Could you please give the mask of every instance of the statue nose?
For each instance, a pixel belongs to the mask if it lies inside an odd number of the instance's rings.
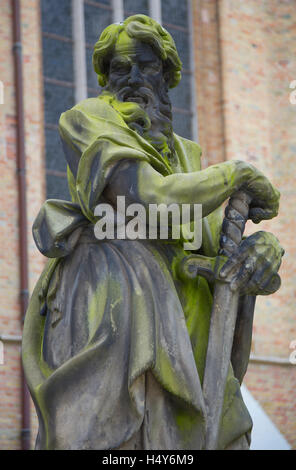
[[[131,69],[129,78],[128,83],[131,86],[140,86],[143,82],[143,78],[138,66],[137,65],[133,65]]]

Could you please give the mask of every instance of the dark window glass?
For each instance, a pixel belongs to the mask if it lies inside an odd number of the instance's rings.
[[[53,78],[66,81],[73,82],[73,68],[72,47],[72,43],[61,41],[47,37],[43,37],[43,75],[46,77]]]
[[[162,21],[164,26],[174,39],[179,56],[182,62],[182,68],[186,71],[190,71],[190,46],[188,24],[188,1],[180,2],[177,0],[162,0]],[[191,113],[191,74],[183,72],[181,81],[177,87],[170,90],[169,94],[172,102],[173,110],[173,122],[174,130],[177,134],[190,139],[192,134],[191,123],[192,116]],[[178,109],[183,111],[178,111]]]
[[[57,125],[60,117],[61,113],[71,108],[74,104],[74,88],[61,86],[50,83],[44,82],[44,93],[45,101],[44,99],[45,119],[46,124],[53,124]]]
[[[162,0],[161,4],[162,16],[162,23],[166,23],[173,24],[178,26],[187,27],[188,23],[188,10],[187,1],[173,0]]]
[[[191,76],[188,74],[183,74],[180,83],[174,88],[169,91],[169,95],[171,99],[172,103],[174,107],[181,108],[190,111],[191,105],[191,91],[190,86]]]
[[[190,69],[190,65],[189,38],[189,34],[183,31],[178,30],[170,27],[165,27],[165,29],[170,33],[174,40],[178,53],[183,65],[183,68],[188,69]]]
[[[88,88],[91,88],[90,92],[91,92],[93,96],[94,94],[97,95],[100,93],[101,88],[98,83],[97,75],[93,69],[92,60],[93,49],[87,48],[86,49],[86,54],[87,74],[87,84]]]
[[[110,1],[111,0],[91,0],[91,3],[102,4],[111,6]],[[87,0],[85,0],[85,3],[87,3]]]
[[[71,6],[72,0],[42,0],[41,4],[42,22],[42,30],[45,32],[56,34],[66,37],[71,38],[72,34],[72,23]]]
[[[49,199],[59,199],[70,200],[70,196],[68,187],[67,178],[62,176],[52,175],[54,174],[47,173],[46,177],[47,197]]]
[[[46,169],[58,171],[62,172],[66,172],[66,160],[63,151],[60,137],[58,129],[54,129],[46,128],[45,130],[46,146]]]
[[[191,139],[191,116],[192,115],[188,114],[181,113],[174,111],[173,116],[173,128],[175,133],[181,136],[186,138]]]
[[[61,41],[43,34],[43,73],[45,77],[44,88],[44,111],[46,124],[58,125],[60,114],[74,105],[74,87],[63,86],[58,83],[49,82],[48,79],[73,83],[73,42]],[[84,5],[86,43],[92,47],[86,50],[88,96],[97,96],[100,91],[96,76],[92,66],[92,48],[105,27],[112,23],[113,19],[110,0],[85,0]],[[46,142],[47,198],[55,198],[70,199],[66,177],[62,175],[66,170],[66,165],[58,130],[46,127],[45,134]],[[181,29],[188,27],[187,3],[176,0],[162,0],[162,21],[173,37],[185,69],[190,69],[189,40],[189,33]],[[42,20],[42,32],[53,34],[72,39],[72,25],[71,10],[72,0],[41,0]],[[191,138],[191,114],[187,112],[190,110],[190,74],[183,74],[182,80],[178,87],[170,91],[170,95],[174,109],[173,123],[175,132],[187,138]],[[149,14],[149,0],[124,0],[124,17],[138,13]],[[176,109],[184,110],[182,113]]]
[[[92,46],[96,43],[100,36],[102,32],[108,25],[112,23],[112,11],[101,8],[86,3],[84,4],[85,24],[85,34],[86,42]]]
[[[97,91],[93,89],[88,89],[87,94],[88,94],[88,98],[91,98],[98,97],[99,93],[100,95],[100,91],[101,90]]]
[[[148,0],[136,0],[138,1],[132,0],[124,0],[123,5],[124,3],[124,16],[126,17],[131,15],[132,14],[144,14],[149,15],[149,11]]]
[[[47,34],[43,34],[43,65],[44,87],[44,107],[45,129],[46,179],[47,194],[47,198],[70,199],[67,184],[67,178],[62,174],[66,172],[66,161],[64,157],[59,135],[58,129],[52,129],[46,126],[50,124],[57,126],[61,113],[70,108],[74,105],[74,87],[62,86],[57,83],[50,82],[47,80],[53,80],[68,82],[73,82],[73,55],[72,32],[72,0],[41,0],[42,32]],[[69,41],[57,40],[49,35],[56,35],[69,39]]]

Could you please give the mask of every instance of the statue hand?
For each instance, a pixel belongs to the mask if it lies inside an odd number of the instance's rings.
[[[249,212],[249,217],[254,223],[258,223],[262,220],[270,219],[278,215],[280,192],[272,185],[268,178],[251,164],[246,164],[248,171],[247,177],[241,188],[251,195],[252,199]]]
[[[233,290],[239,289],[241,294],[264,295],[275,292],[280,286],[279,282],[274,283],[275,278],[281,264],[281,259],[284,254],[284,250],[279,243],[278,239],[272,234],[268,232],[259,231],[243,240],[234,254],[230,257],[221,270],[220,275],[222,279],[233,271],[234,275],[230,285]]]

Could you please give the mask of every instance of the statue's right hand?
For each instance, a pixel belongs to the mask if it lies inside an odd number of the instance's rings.
[[[247,192],[253,198],[250,204],[249,217],[254,223],[258,223],[262,220],[270,219],[278,215],[280,192],[273,186],[267,177],[251,164],[246,164],[248,169],[248,174],[241,188]]]

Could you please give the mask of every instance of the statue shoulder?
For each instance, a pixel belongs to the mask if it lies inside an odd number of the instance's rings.
[[[66,160],[70,168],[72,173],[76,176],[79,161],[82,154],[100,134],[107,132],[111,123],[115,123],[121,125],[120,118],[118,114],[108,103],[99,97],[95,98],[89,98],[80,102],[70,109],[61,114],[59,121],[59,133],[61,137]]]
[[[61,114],[59,125],[63,125],[64,120],[68,121],[74,118],[76,121],[79,116],[83,119],[93,120],[100,119],[109,120],[122,123],[120,117],[118,114],[106,99],[104,99],[102,95],[97,96],[99,97],[88,98],[80,102],[70,109]]]
[[[64,144],[70,147],[74,146],[76,151],[81,154],[90,144],[90,143],[102,133],[106,132],[109,128],[111,123],[122,125],[122,120],[119,115],[107,101],[98,96],[99,97],[85,99],[77,104],[72,108],[62,113],[59,120],[59,132]]]

